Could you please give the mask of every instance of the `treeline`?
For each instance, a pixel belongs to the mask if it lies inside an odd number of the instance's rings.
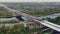
[[[60,17],[58,17],[54,19],[47,18],[47,20],[53,23],[60,25]]]
[[[60,8],[38,8],[40,9],[36,8],[38,9],[32,8],[34,9],[26,8],[28,9],[21,9],[25,11],[21,11],[23,12],[31,15],[47,15],[56,13],[60,13]]]
[[[36,32],[40,30],[40,28],[29,29],[29,27],[24,27],[24,25],[20,24],[22,25],[15,25],[14,27],[10,28],[9,27],[3,28],[5,27],[0,28],[0,34],[34,34],[32,33]]]

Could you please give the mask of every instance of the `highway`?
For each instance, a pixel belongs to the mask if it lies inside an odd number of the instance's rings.
[[[39,23],[45,26],[57,31],[60,32],[60,25],[55,24],[47,21],[45,20],[41,20],[41,21],[37,19],[36,18],[36,17],[23,13],[17,10],[12,9],[7,7],[7,6],[2,4],[2,6],[10,12],[11,12],[15,15],[17,16],[21,16],[21,15],[29,19],[30,20],[36,22],[34,23]]]

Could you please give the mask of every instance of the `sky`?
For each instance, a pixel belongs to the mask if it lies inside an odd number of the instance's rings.
[[[60,0],[0,0],[0,2],[60,2]]]

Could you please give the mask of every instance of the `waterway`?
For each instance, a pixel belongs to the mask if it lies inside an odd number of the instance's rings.
[[[11,20],[17,20],[17,18],[13,17],[11,18],[0,18],[0,21]]]
[[[45,16],[40,16],[38,17],[42,19],[43,18],[49,18],[54,19],[59,16],[47,15]]]
[[[39,16],[40,19],[45,18],[49,18],[53,19],[57,17],[57,16],[45,15],[47,16]],[[9,20],[17,20],[17,18],[15,17],[11,17],[13,18],[0,18],[0,21]],[[23,17],[21,17],[25,20],[29,20],[27,18]]]

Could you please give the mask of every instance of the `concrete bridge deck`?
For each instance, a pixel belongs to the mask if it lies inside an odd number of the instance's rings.
[[[37,22],[35,23],[39,23],[45,26],[57,31],[60,32],[60,25],[55,24],[44,20],[40,21],[36,19],[32,16],[21,12],[20,11],[9,8],[5,5],[2,6],[6,8],[4,9],[6,9],[10,12],[11,12],[16,15],[19,16],[23,16],[27,18],[32,21]]]

